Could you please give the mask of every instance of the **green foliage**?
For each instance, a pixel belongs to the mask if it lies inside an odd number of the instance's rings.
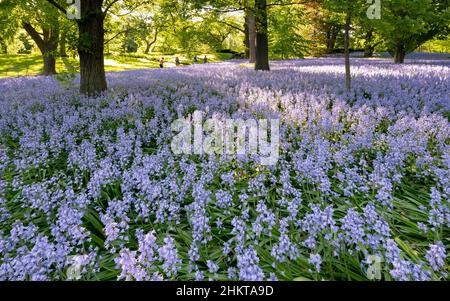
[[[352,12],[352,21],[351,48],[367,48],[393,51],[398,44],[403,44],[406,52],[412,51],[422,44],[434,38],[433,42],[426,43],[423,48],[428,51],[448,51],[449,45],[445,35],[449,32],[450,14],[447,0],[395,0],[382,2],[382,20],[369,20],[366,15],[369,4],[364,0],[315,0],[301,5],[288,2],[284,5],[278,1],[268,1],[270,57],[276,59],[301,58],[307,54],[320,55],[333,52],[343,48],[343,31],[345,20],[345,15],[348,10]],[[143,61],[121,62],[117,65],[110,65],[107,70],[118,70],[149,66],[153,67],[162,54],[180,55],[185,54],[184,62],[191,62],[194,54],[219,52],[225,49],[229,49],[236,53],[244,53],[244,1],[220,0],[172,0],[136,1],[118,1],[110,10],[105,19],[105,53],[115,55],[117,60],[124,60],[117,54],[130,53],[139,55],[154,52],[155,58],[144,57]],[[0,53],[34,53],[37,49],[21,27],[23,22],[30,22],[40,33],[42,28],[58,26],[68,55],[75,58],[79,50],[89,51],[92,47],[93,41],[91,37],[85,35],[79,36],[76,22],[68,19],[45,0],[22,1],[18,0],[3,0],[0,4]],[[60,6],[67,7],[65,1],[59,0]],[[247,0],[247,7],[252,7],[252,1]],[[17,69],[23,69],[20,63]],[[34,73],[30,68],[29,73]]]
[[[18,40],[22,43],[22,47],[19,49],[17,53],[20,54],[31,54],[33,49],[33,45],[31,40],[28,35],[24,34],[26,33],[22,33],[18,36]]]
[[[441,52],[450,53],[450,36],[446,39],[434,39],[425,43],[421,46],[421,51],[430,52]]]
[[[447,35],[450,31],[450,12],[447,0],[440,1],[434,0],[393,0],[383,2],[382,16],[381,20],[373,20],[372,24],[382,36],[387,49],[394,50],[396,46],[401,45],[405,48],[406,52],[413,52],[417,47],[439,35]]]
[[[269,24],[270,54],[272,58],[290,59],[291,58],[303,58],[308,50],[308,43],[305,38],[300,35],[300,25],[304,24],[304,11],[297,6],[293,8],[285,7],[275,8],[271,10],[271,14],[269,16]]]

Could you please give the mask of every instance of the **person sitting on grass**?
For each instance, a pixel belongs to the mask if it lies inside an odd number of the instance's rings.
[[[163,56],[160,61],[160,68],[164,68],[164,66],[165,60]]]
[[[175,62],[176,66],[179,67],[181,63],[180,64],[180,60],[179,57],[176,57]]]
[[[198,63],[198,59],[196,54],[194,57],[194,64]]]

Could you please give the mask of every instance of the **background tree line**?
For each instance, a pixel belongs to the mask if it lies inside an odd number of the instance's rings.
[[[152,52],[169,53],[186,53],[189,57],[198,52],[230,51],[238,57],[244,57],[254,64],[256,70],[270,70],[269,59],[301,58],[307,55],[318,56],[337,53],[346,53],[347,87],[350,88],[350,61],[349,54],[351,50],[362,50],[365,57],[372,57],[376,51],[384,51],[391,54],[395,63],[403,63],[406,55],[427,42],[435,39],[448,40],[450,29],[450,17],[449,0],[399,0],[381,1],[381,19],[368,19],[367,12],[369,5],[366,0],[315,0],[311,1],[267,0],[155,0],[151,1],[135,0],[81,0],[80,20],[68,20],[66,13],[68,5],[65,0],[1,0],[0,5],[0,52],[28,53],[33,48],[41,53],[44,65],[43,75],[55,75],[55,59],[59,56],[72,56],[80,59],[80,92],[93,95],[107,89],[104,67],[104,53],[112,52],[148,54]]]

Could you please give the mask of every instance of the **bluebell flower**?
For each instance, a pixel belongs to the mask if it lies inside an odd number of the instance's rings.
[[[321,256],[318,254],[310,254],[310,256],[308,262],[312,265],[313,265],[316,271],[316,272],[320,272],[321,268],[322,260]]]

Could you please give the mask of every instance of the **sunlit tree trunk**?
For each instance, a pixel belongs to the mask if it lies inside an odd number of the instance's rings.
[[[250,63],[255,63],[256,61],[256,23],[255,16],[253,12],[250,12],[249,19],[249,59]]]
[[[47,76],[56,74],[56,55],[58,47],[59,37],[59,28],[58,24],[54,24],[54,25],[48,28],[42,28],[42,34],[38,33],[32,25],[28,23],[23,23],[23,27],[37,45],[42,55],[44,66],[43,70],[42,75]]]
[[[245,54],[247,59],[249,59],[250,63],[256,63],[256,27],[254,9],[251,5],[253,1],[244,1],[245,9],[245,32],[244,30],[245,36]]]
[[[348,90],[349,92],[351,88],[351,84],[350,55],[350,48],[349,50],[350,44],[350,37],[351,23],[352,15],[350,10],[348,10],[346,15],[345,34],[344,42],[345,60],[346,85],[347,92]]]

